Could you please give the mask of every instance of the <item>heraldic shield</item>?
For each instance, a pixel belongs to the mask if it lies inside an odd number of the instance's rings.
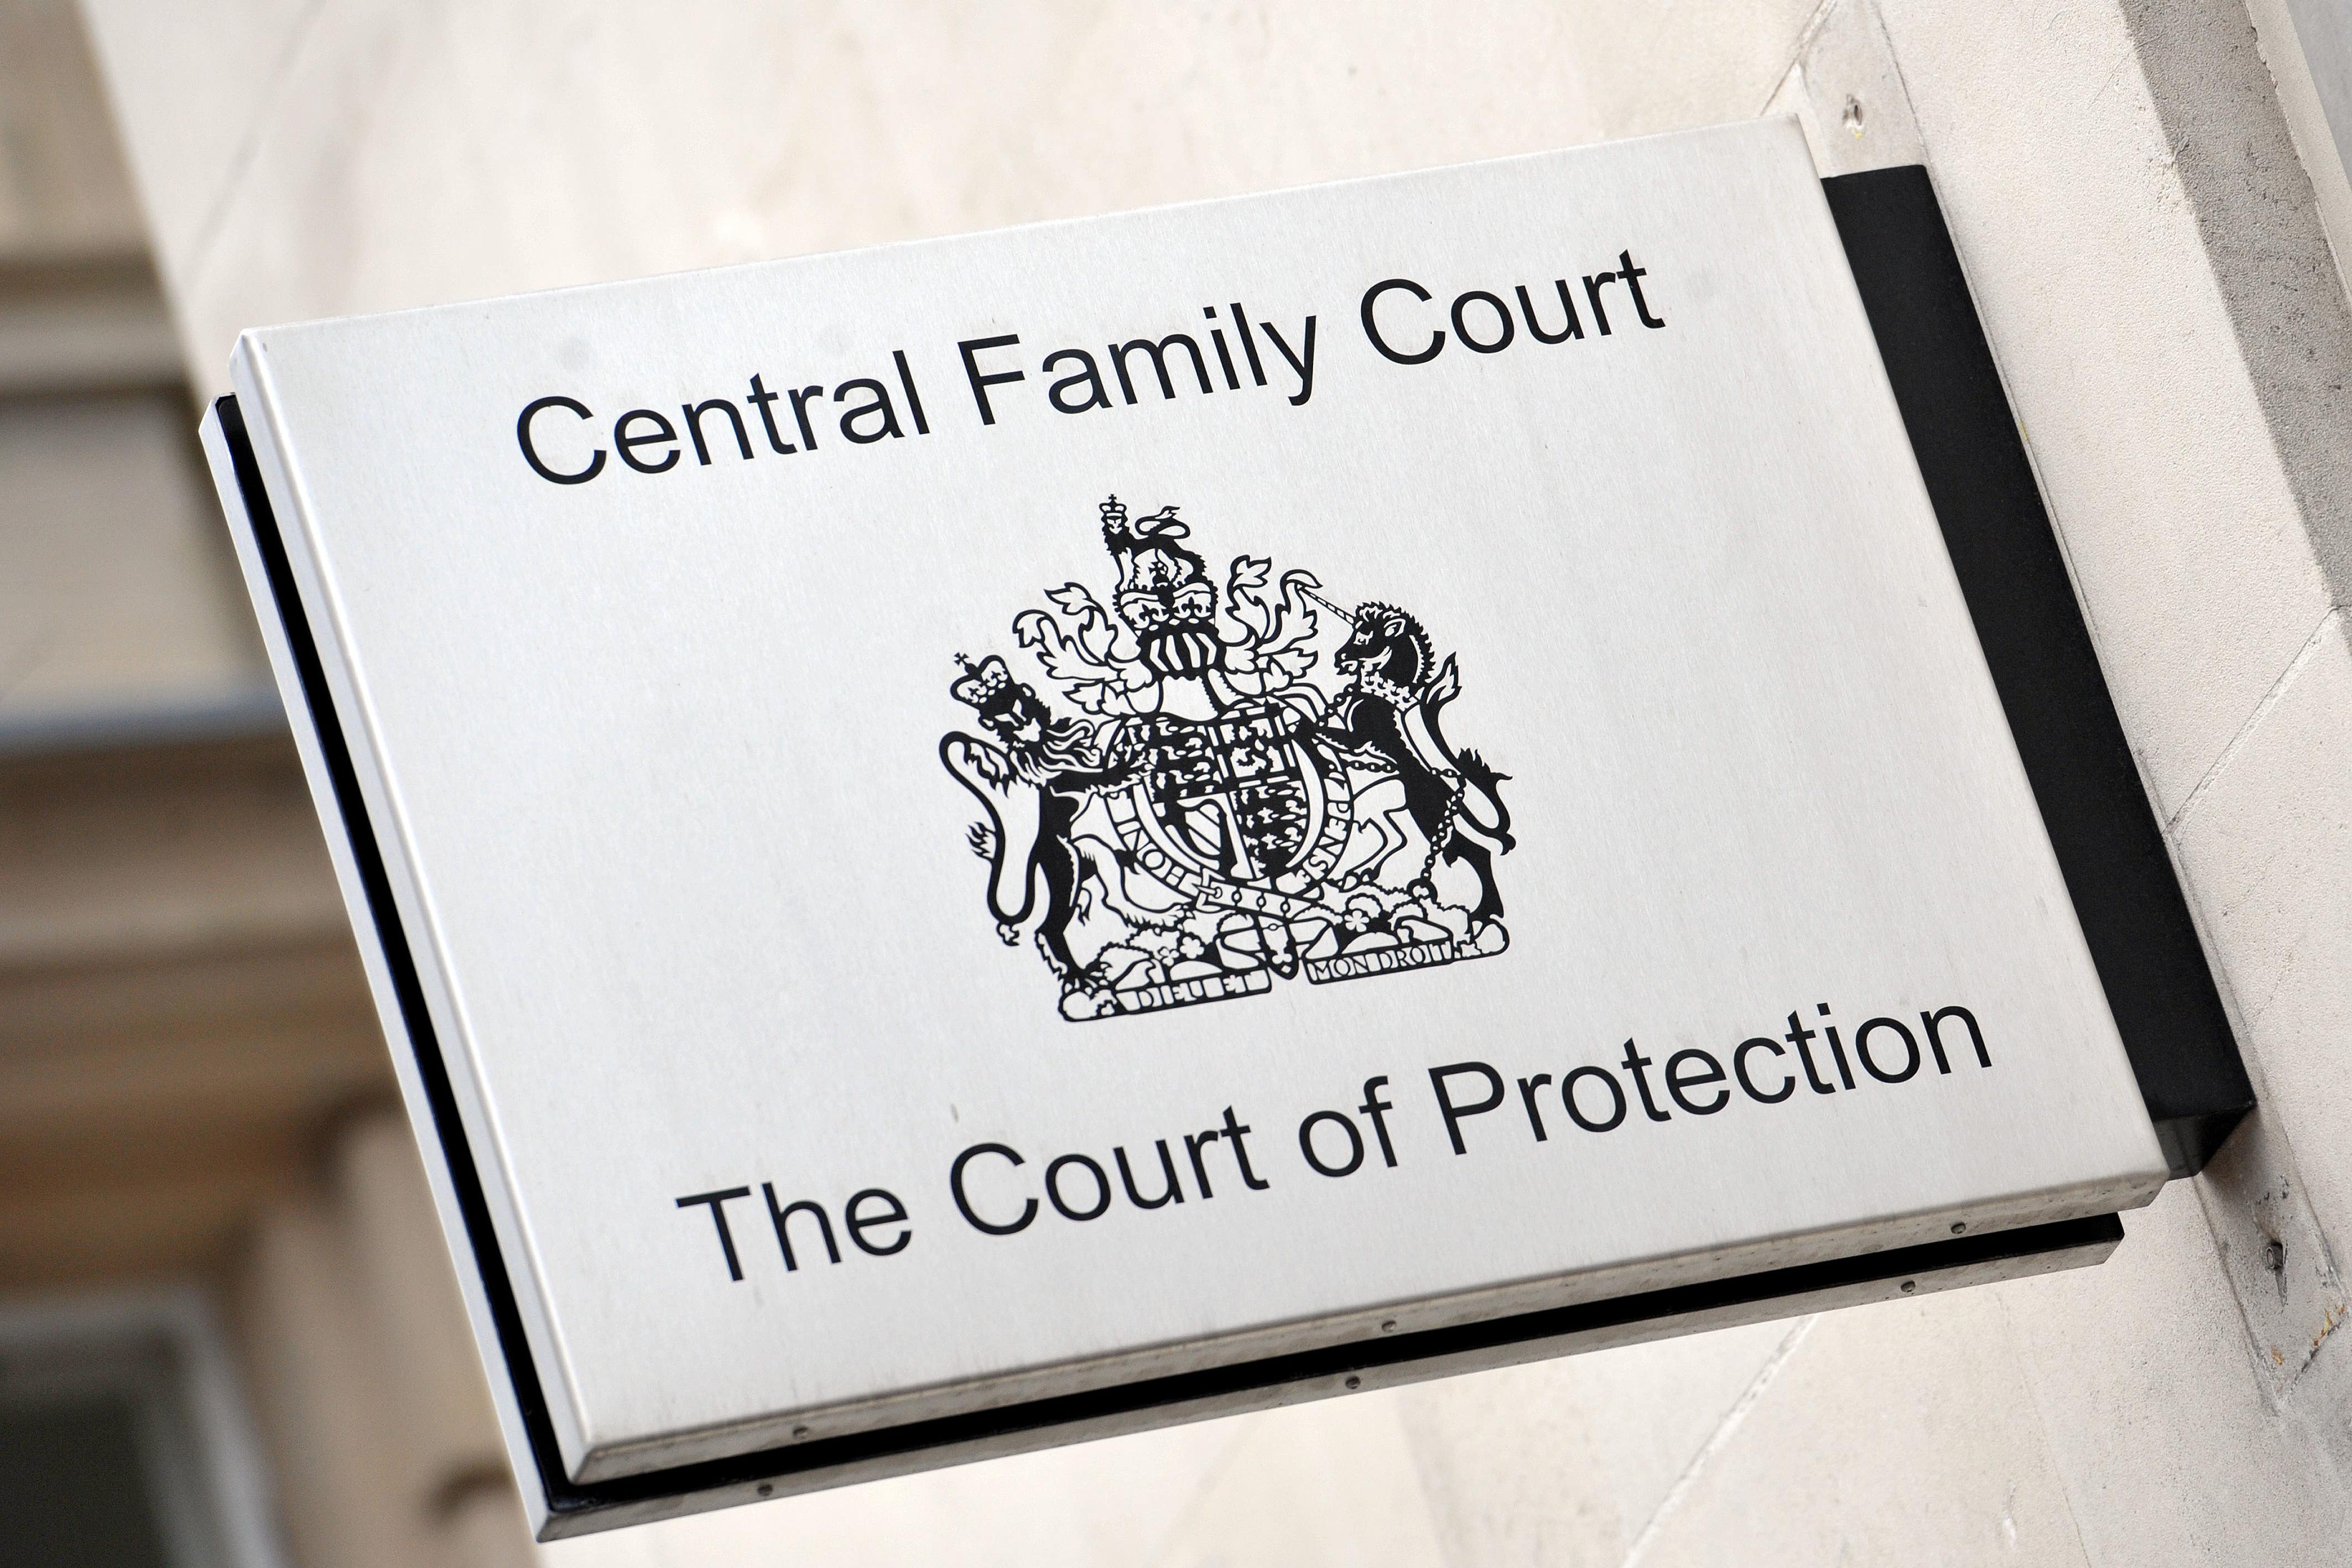
[[[1397,973],[1500,954],[1509,945],[1493,862],[1516,843],[1497,773],[1474,750],[1454,751],[1442,733],[1442,710],[1460,691],[1454,659],[1436,663],[1427,632],[1411,613],[1381,602],[1341,611],[1307,571],[1286,572],[1270,594],[1271,561],[1236,557],[1220,591],[1173,507],[1133,521],[1115,497],[1101,506],[1102,535],[1119,573],[1108,612],[1083,584],[1068,582],[1013,622],[1017,643],[1034,656],[1068,714],[996,655],[960,663],[950,695],[974,711],[982,735],[952,730],[940,740],[942,762],[984,808],[967,841],[988,867],[986,904],[1007,946],[1030,935],[1060,988],[1061,1015],[1078,1021],[1255,995],[1302,974],[1314,985]]]

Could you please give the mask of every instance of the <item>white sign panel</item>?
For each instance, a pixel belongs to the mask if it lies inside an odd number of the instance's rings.
[[[520,1458],[551,1531],[568,1495],[724,1500],[1248,1403],[1319,1354],[2146,1202],[2165,1169],[1984,664],[1819,184],[1793,127],[1768,124],[955,240],[248,334],[234,361],[247,560],[360,920]]]

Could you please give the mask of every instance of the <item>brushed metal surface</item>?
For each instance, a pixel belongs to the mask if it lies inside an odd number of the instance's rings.
[[[1800,133],[1775,122],[1114,218],[247,335],[233,371],[473,1145],[569,1474],[606,1477],[1364,1337],[1391,1320],[1420,1329],[2145,1202],[2164,1169],[1990,686]],[[1109,583],[1094,508],[1112,490],[1147,508],[1178,502],[1213,570],[1245,552],[1314,571],[1333,597],[1410,607],[1464,674],[1448,723],[1508,773],[1519,847],[1500,862],[1510,950],[1478,961],[1080,1025],[1063,1021],[1034,950],[1000,943],[963,838],[972,799],[938,766],[956,652],[1026,661],[1009,622],[1061,582]],[[1533,1139],[1512,1098],[1450,1148],[1427,1070],[1475,1059],[1515,1078],[1737,1045],[1828,1003],[1843,1025],[1961,1004],[1981,1019],[1994,1064],[1762,1103]],[[929,434],[741,461],[718,422],[712,463],[551,486],[517,454],[517,411],[556,392],[617,413],[890,371],[898,350],[920,382]],[[1368,286],[1408,276],[1447,300],[1609,268],[1630,247],[1665,326],[1400,367],[1374,354],[1356,321]],[[946,1186],[958,1150],[995,1141],[1028,1158],[974,1181],[1015,1209],[1054,1159],[1216,1129],[1228,1105],[1250,1126],[1263,1191],[1219,1164],[1214,1198],[986,1236],[960,1218]],[[1250,388],[1064,416],[1044,405],[1045,352],[1188,329],[1230,300],[1286,329],[1318,319],[1312,397]],[[910,1213],[907,1249],[783,1270],[758,1192],[825,1203],[887,1187]],[[1297,1155],[1301,1118],[1353,1106],[1385,1074],[1398,1163],[1327,1180]],[[995,424],[976,418],[956,342],[1017,332],[1027,383],[995,389]],[[698,1193],[749,1186],[730,1210],[743,1280],[731,1281]]]

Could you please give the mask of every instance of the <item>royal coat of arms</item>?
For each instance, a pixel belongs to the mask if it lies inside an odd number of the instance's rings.
[[[1001,655],[959,660],[950,694],[976,712],[981,735],[951,731],[940,743],[944,764],[985,809],[968,842],[988,867],[986,904],[1007,946],[1030,934],[1059,987],[1061,1016],[1081,1021],[1252,995],[1300,974],[1318,985],[1494,956],[1508,946],[1493,862],[1515,845],[1498,774],[1473,750],[1454,751],[1441,729],[1443,710],[1460,690],[1454,657],[1437,662],[1428,632],[1411,612],[1380,601],[1341,610],[1311,574],[1244,555],[1232,560],[1221,592],[1172,506],[1134,520],[1115,496],[1101,506],[1102,535],[1118,573],[1109,612],[1079,582],[1066,583],[1012,622],[1018,645],[1035,659],[1058,702],[1018,676]]]

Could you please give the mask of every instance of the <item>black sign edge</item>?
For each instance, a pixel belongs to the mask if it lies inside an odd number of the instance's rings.
[[[1983,653],[2171,1176],[2197,1175],[2254,1103],[2254,1092],[2149,797],[2142,782],[1927,169],[1912,164],[1827,178],[1822,183]]]

